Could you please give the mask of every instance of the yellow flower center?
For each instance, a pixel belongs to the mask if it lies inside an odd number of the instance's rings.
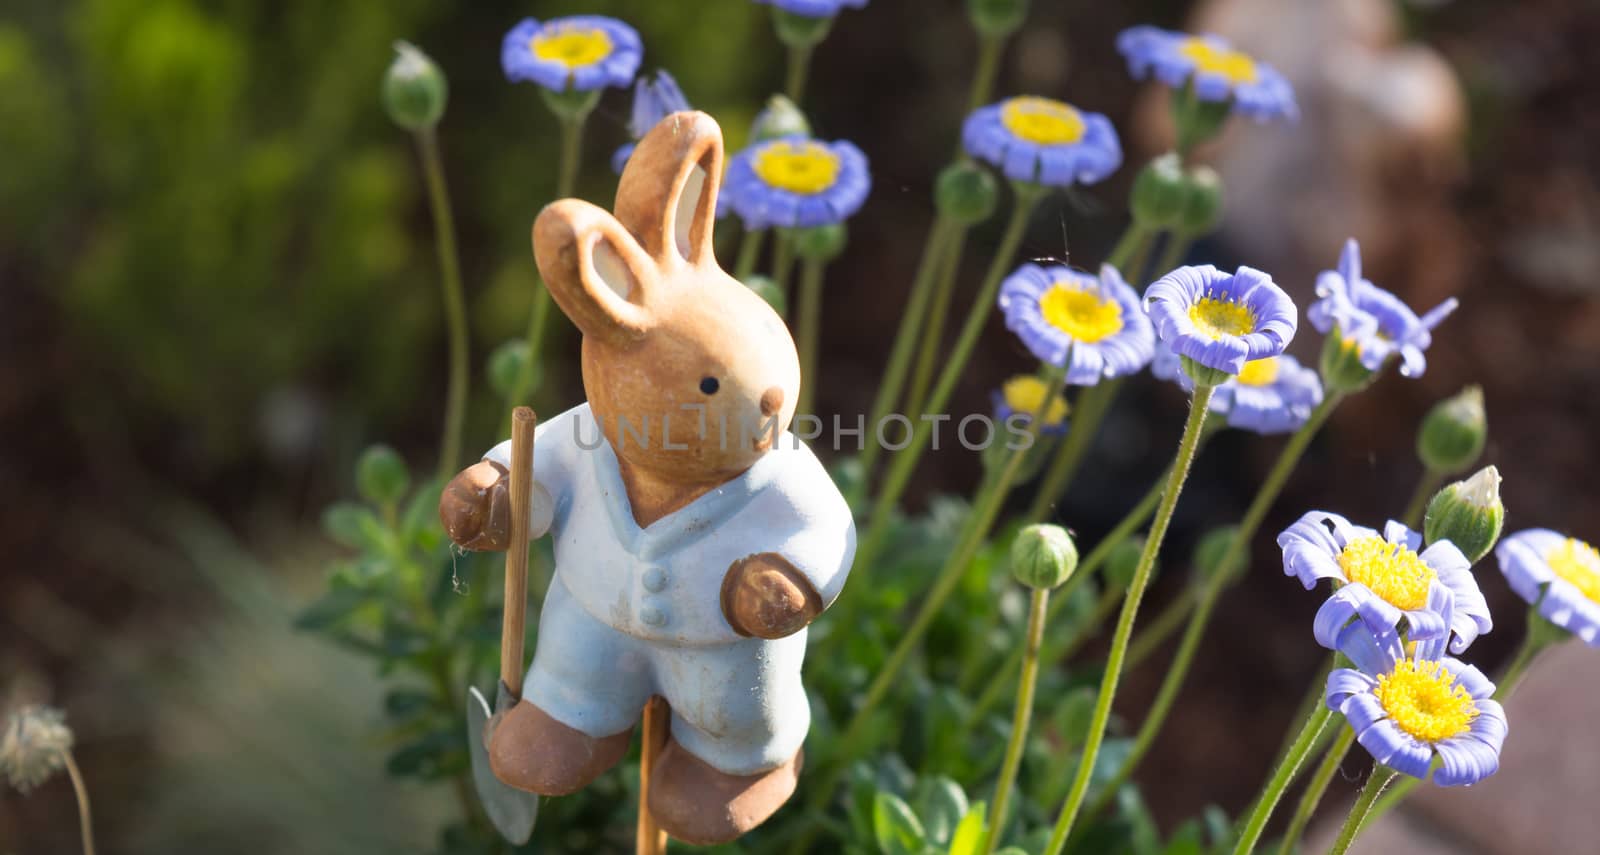
[[[778,141],[769,144],[758,152],[754,159],[753,168],[758,177],[769,186],[792,192],[809,195],[822,192],[835,184],[840,167],[839,158],[824,145],[811,141]]]
[[[1047,395],[1054,391],[1037,377],[1032,375],[1018,375],[1006,381],[1002,386],[1002,394],[1007,406],[1016,413],[1031,415],[1037,412],[1044,405]],[[1042,421],[1044,426],[1055,426],[1061,424],[1067,416],[1068,407],[1064,397],[1055,394],[1050,406],[1043,415]]]
[[[1057,282],[1039,298],[1040,311],[1045,321],[1079,342],[1094,343],[1120,332],[1123,328],[1122,307],[1116,300],[1066,282]]]
[[[1402,544],[1391,543],[1376,535],[1354,539],[1341,552],[1337,560],[1349,582],[1363,584],[1383,600],[1402,610],[1418,610],[1427,604],[1429,588],[1438,574],[1423,562],[1418,554]]]
[[[1189,311],[1189,317],[1200,333],[1214,340],[1230,336],[1239,336],[1251,332],[1255,326],[1254,314],[1247,307],[1222,299],[1204,297],[1194,304]]]
[[[1379,677],[1374,694],[1395,725],[1403,731],[1423,743],[1434,743],[1466,733],[1478,713],[1475,702],[1464,687],[1456,683],[1453,675],[1438,662],[1405,659],[1399,662],[1391,673]]]
[[[1591,601],[1600,602],[1600,551],[1586,542],[1569,537],[1565,542],[1550,551],[1545,557],[1552,571],[1560,578],[1570,583]]]
[[[589,66],[602,60],[611,54],[613,47],[610,37],[602,29],[570,25],[552,25],[544,28],[530,40],[530,49],[539,60],[561,63],[569,68]]]
[[[1255,61],[1244,53],[1217,46],[1203,38],[1191,37],[1179,49],[1179,53],[1195,63],[1197,70],[1222,76],[1231,84],[1252,83],[1258,78]]]
[[[1001,122],[1012,134],[1024,140],[1042,145],[1059,145],[1075,143],[1082,139],[1086,130],[1086,124],[1077,110],[1069,105],[1059,101],[1033,96],[1025,96],[1006,100],[1001,111]]]
[[[1280,373],[1278,357],[1269,357],[1263,359],[1247,361],[1237,376],[1237,383],[1249,386],[1266,386],[1276,382]]]

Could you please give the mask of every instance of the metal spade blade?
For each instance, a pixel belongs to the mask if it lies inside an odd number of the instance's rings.
[[[473,781],[480,801],[493,826],[508,841],[517,845],[525,843],[530,839],[537,818],[539,803],[538,795],[513,788],[500,781],[491,770],[488,756],[486,728],[491,716],[491,708],[476,687],[469,687],[467,702],[467,732]],[[506,695],[502,685],[500,695]]]

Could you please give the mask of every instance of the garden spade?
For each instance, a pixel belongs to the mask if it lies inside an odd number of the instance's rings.
[[[522,688],[533,449],[536,415],[529,407],[517,407],[512,415],[512,449],[510,473],[510,541],[506,554],[500,672],[493,713],[503,713],[519,701]],[[538,795],[513,788],[500,781],[491,770],[487,750],[490,734],[491,709],[476,687],[469,687],[467,703],[467,731],[473,779],[480,801],[492,824],[506,840],[518,845],[529,841],[537,817],[539,801]]]

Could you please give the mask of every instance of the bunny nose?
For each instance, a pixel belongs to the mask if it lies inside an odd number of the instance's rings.
[[[784,395],[781,387],[773,386],[768,389],[762,394],[759,404],[762,414],[769,417],[781,411],[784,400]]]

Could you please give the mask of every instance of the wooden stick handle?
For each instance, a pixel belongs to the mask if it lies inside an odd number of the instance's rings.
[[[529,407],[517,407],[512,414],[512,448],[510,474],[510,542],[506,553],[500,677],[512,696],[520,699],[524,674],[523,657],[530,534],[529,530],[533,474],[534,437],[537,417]]]
[[[648,807],[650,782],[658,758],[666,743],[670,724],[670,710],[665,698],[653,695],[643,711],[643,732],[642,736],[638,817],[636,832],[636,855],[662,855],[666,852],[668,836],[657,824]]]

